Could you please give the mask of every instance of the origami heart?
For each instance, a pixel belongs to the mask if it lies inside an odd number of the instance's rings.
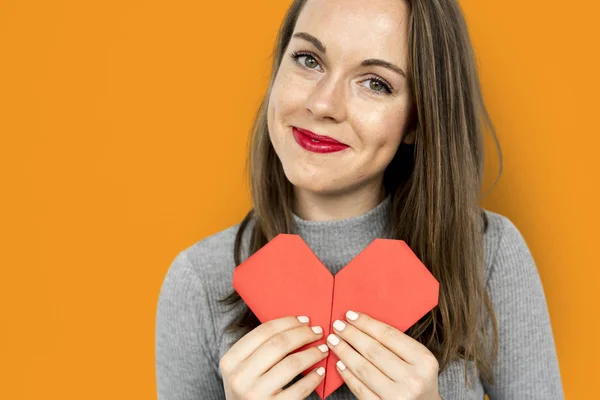
[[[344,319],[346,311],[350,309],[367,314],[404,332],[438,304],[439,283],[421,262],[404,241],[391,239],[376,239],[334,276],[326,268],[300,236],[293,234],[279,234],[237,267],[233,274],[233,287],[262,323],[281,317],[295,315],[305,315],[309,317],[311,326],[318,325],[323,328],[323,338],[297,349],[294,353],[325,342],[332,329],[332,323],[337,319]],[[344,383],[335,366],[338,358],[331,350],[328,357],[301,373],[305,375],[318,366],[326,367],[326,376],[315,390],[323,400]]]

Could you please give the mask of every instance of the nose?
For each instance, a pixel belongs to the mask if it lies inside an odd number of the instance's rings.
[[[324,119],[332,119],[338,121],[345,119],[345,88],[341,79],[337,79],[332,75],[323,78],[316,84],[307,100],[307,109],[316,117]]]

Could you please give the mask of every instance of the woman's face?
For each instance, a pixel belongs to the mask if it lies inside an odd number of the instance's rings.
[[[404,136],[411,106],[407,80],[405,76],[407,64],[407,5],[402,1],[378,0],[309,0],[300,15],[272,87],[268,108],[268,126],[270,138],[288,179],[298,189],[325,194],[338,194],[381,183],[385,169],[392,159],[401,141],[412,143],[413,135]],[[323,140],[316,142],[295,134],[294,127],[337,140],[346,146],[328,147]],[[381,60],[392,68],[379,65],[360,65],[367,59]],[[297,52],[295,59],[290,55]]]

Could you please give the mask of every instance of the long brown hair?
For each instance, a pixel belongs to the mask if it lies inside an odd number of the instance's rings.
[[[439,305],[404,333],[425,345],[437,357],[441,372],[456,358],[473,361],[483,382],[493,383],[492,366],[498,347],[497,321],[484,283],[484,236],[488,222],[479,202],[483,167],[483,133],[485,126],[491,132],[500,155],[500,174],[502,170],[502,158],[494,128],[483,101],[476,64],[465,20],[458,2],[454,0],[406,0],[409,7],[408,33],[409,55],[407,76],[413,97],[414,111],[410,128],[416,130],[415,142],[409,145],[402,143],[384,174],[384,189],[392,198],[391,237],[405,241],[440,283]],[[280,27],[275,44],[270,82],[253,124],[247,168],[251,184],[252,208],[240,224],[234,247],[235,266],[242,262],[242,238],[246,229],[250,230],[247,256],[253,254],[279,233],[294,233],[292,210],[292,186],[285,176],[281,163],[269,139],[267,120],[267,105],[274,80],[298,19],[307,0],[294,0]],[[225,329],[242,335],[260,324],[253,312],[243,303],[245,311]],[[235,290],[221,302],[236,306],[242,300]],[[465,364],[465,383],[469,368]]]

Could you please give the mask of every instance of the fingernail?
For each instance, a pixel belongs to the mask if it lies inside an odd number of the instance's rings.
[[[345,371],[346,367],[342,361],[340,359],[336,364],[339,369],[343,371],[344,369]]]
[[[327,339],[327,341],[331,344],[335,346],[335,345],[339,344],[340,341],[338,337],[334,334],[330,334]]]
[[[311,328],[315,334],[321,334],[323,331],[321,327],[319,326],[315,326],[311,327]]]
[[[329,349],[327,345],[326,344],[322,344],[316,347],[323,353],[328,352]]]
[[[349,310],[348,312],[347,310],[346,316],[348,319],[353,321],[357,319],[358,318],[358,314],[355,312],[351,310]]]
[[[340,320],[335,320],[333,326],[335,330],[341,331],[345,328],[346,324]]]
[[[319,367],[316,371],[318,375],[323,376],[325,372],[325,368],[323,367]]]
[[[298,316],[297,318],[301,323],[305,323],[309,322],[309,318],[306,316]]]

